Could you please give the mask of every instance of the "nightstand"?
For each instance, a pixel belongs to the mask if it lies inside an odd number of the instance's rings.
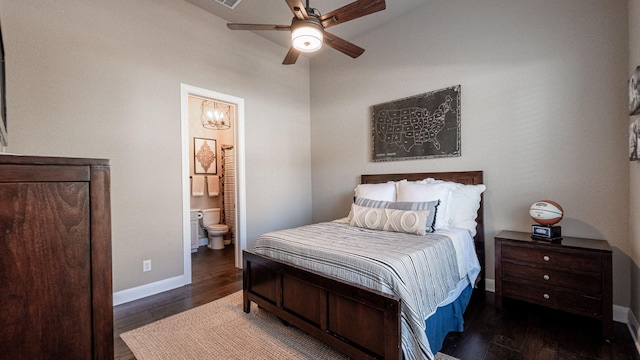
[[[561,241],[553,242],[532,239],[530,233],[510,231],[501,231],[495,238],[495,304],[498,309],[502,307],[503,298],[511,298],[597,319],[602,322],[602,336],[606,339],[611,339],[613,335],[612,282],[612,251],[607,241],[564,236]]]

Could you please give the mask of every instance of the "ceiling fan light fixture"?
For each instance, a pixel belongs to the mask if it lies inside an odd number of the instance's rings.
[[[310,21],[301,21],[292,26],[291,36],[292,46],[297,50],[301,52],[314,52],[320,49],[323,43],[323,29],[319,22],[317,23]]]
[[[284,65],[290,65],[295,64],[300,54],[314,52],[321,49],[325,45],[355,59],[364,53],[364,49],[325,30],[325,29],[386,9],[386,0],[355,0],[341,7],[323,15],[317,9],[310,6],[310,0],[306,0],[306,7],[301,0],[284,0],[294,16],[290,25],[227,23],[227,27],[232,30],[269,30],[290,31],[291,41],[288,51],[282,63]],[[219,1],[241,1],[239,0],[215,0]]]

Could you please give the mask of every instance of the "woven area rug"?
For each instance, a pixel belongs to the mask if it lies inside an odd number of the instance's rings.
[[[294,327],[286,327],[273,315],[252,304],[250,315],[242,312],[242,292],[240,291],[224,298],[172,316],[122,334],[122,338],[138,360],[216,359],[349,359],[348,357]],[[438,353],[435,359],[442,360],[455,360],[455,358]]]

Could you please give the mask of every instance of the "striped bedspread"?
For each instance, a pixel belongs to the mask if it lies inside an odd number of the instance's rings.
[[[401,299],[401,318],[402,348],[405,359],[432,359],[433,355],[425,333],[425,319],[436,311],[437,306],[447,299],[449,292],[453,290],[461,279],[453,243],[448,236],[435,233],[424,236],[373,230],[349,226],[339,222],[326,222],[263,234],[257,239],[254,252],[383,292],[398,295]]]

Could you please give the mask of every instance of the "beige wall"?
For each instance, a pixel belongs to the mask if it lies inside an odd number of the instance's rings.
[[[629,306],[629,257],[633,251],[628,240],[629,169],[627,143],[627,103],[628,53],[627,4],[625,0],[566,1],[490,0],[434,1],[353,41],[367,50],[361,58],[354,60],[330,50],[311,60],[311,118],[313,201],[313,221],[320,221],[346,216],[359,174],[427,171],[484,170],[486,186],[484,214],[486,227],[487,276],[493,278],[493,236],[502,229],[530,231],[529,205],[540,199],[552,199],[563,205],[566,214],[561,224],[565,235],[607,239],[614,248],[614,303]],[[458,84],[461,85],[462,157],[375,163],[371,162],[371,131],[369,106]]]
[[[224,21],[180,0],[99,1],[95,0],[8,0],[0,2],[7,66],[9,152],[40,155],[111,158],[112,162],[112,188],[114,291],[124,290],[182,274],[180,147],[180,82],[244,98],[246,107],[247,222],[249,247],[259,233],[311,222],[331,219],[346,215],[353,188],[362,173],[483,169],[488,187],[485,198],[487,264],[493,263],[492,236],[501,229],[528,230],[531,222],[526,211],[533,201],[549,197],[563,204],[567,214],[562,223],[564,234],[608,239],[614,247],[615,303],[640,313],[640,231],[634,220],[640,211],[640,192],[635,185],[640,177],[638,163],[627,164],[626,82],[631,68],[640,63],[640,48],[631,45],[629,62],[628,43],[637,44],[640,37],[640,0],[614,0],[578,1],[437,0],[354,41],[368,50],[356,61],[327,48],[313,60],[310,84],[308,62],[304,56],[292,68],[279,65],[287,50],[248,32],[228,32]],[[462,158],[374,163],[370,160],[370,105],[457,84],[462,84]],[[154,271],[142,274],[141,260],[152,258]],[[629,295],[629,266],[633,277]]]
[[[182,275],[183,270],[180,87],[184,83],[245,99],[247,234],[250,248],[257,235],[266,231],[309,223],[311,219],[311,196],[309,128],[309,83],[308,62],[303,56],[293,68],[279,65],[287,50],[249,32],[230,32],[223,21],[182,0],[6,0],[0,2],[0,11],[6,56],[9,141],[8,152],[41,155],[109,158],[112,164],[113,291],[119,291]],[[153,271],[142,273],[144,259],[152,259]]]
[[[640,314],[640,223],[638,220],[640,217],[640,162],[629,162],[630,174],[630,235],[631,257],[634,261],[631,265],[631,309],[637,318]],[[640,0],[629,0],[629,60],[628,75],[630,76],[636,67],[640,65]],[[638,117],[639,116],[629,117],[629,124]]]

